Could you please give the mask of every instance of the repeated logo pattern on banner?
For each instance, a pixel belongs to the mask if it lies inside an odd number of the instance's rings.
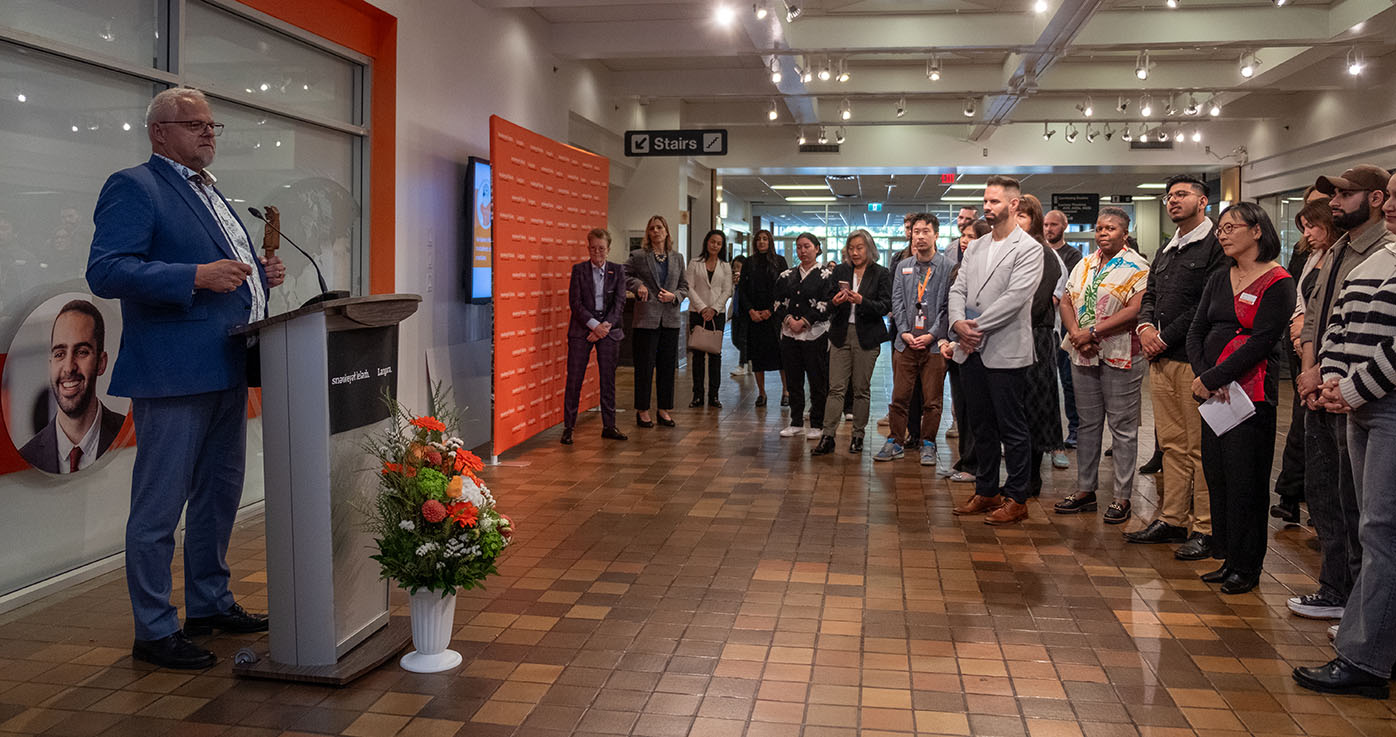
[[[493,452],[497,455],[561,421],[566,372],[566,331],[569,318],[568,293],[571,265],[586,259],[586,234],[591,228],[607,226],[609,161],[605,158],[559,143],[493,115],[490,120],[494,202],[494,263],[493,280],[495,307]],[[579,405],[584,410],[598,405],[599,389],[593,355]]]

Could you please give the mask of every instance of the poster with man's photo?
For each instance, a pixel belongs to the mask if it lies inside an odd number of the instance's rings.
[[[106,392],[120,339],[121,322],[118,304],[78,292],[69,292],[46,299],[26,317],[10,344],[0,380],[0,403],[9,440],[29,465],[45,473],[59,475],[83,472],[91,467],[105,454],[117,446],[130,408],[129,399],[109,396]]]

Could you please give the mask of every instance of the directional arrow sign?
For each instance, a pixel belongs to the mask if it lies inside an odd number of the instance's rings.
[[[727,130],[652,130],[650,131],[626,131],[625,136],[625,155],[635,157],[660,156],[722,156],[727,154]]]

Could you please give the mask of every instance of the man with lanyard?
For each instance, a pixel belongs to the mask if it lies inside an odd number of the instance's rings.
[[[893,400],[889,411],[890,433],[884,446],[873,458],[877,461],[888,461],[903,457],[908,431],[908,409],[919,386],[921,399],[920,426],[916,435],[921,438],[920,463],[924,466],[936,465],[935,439],[941,419],[946,362],[936,348],[948,336],[948,322],[945,308],[953,264],[947,256],[936,251],[939,221],[931,213],[918,213],[911,219],[913,255],[898,263],[893,274],[892,315],[898,330],[895,335],[893,356],[894,376]]]
[[[1386,199],[1387,171],[1373,165],[1360,165],[1347,170],[1340,177],[1319,176],[1315,188],[1329,197],[1334,226],[1347,232],[1329,248],[1329,256],[1315,290],[1306,306],[1305,321],[1300,337],[1302,370],[1297,380],[1298,392],[1310,409],[1305,436],[1305,494],[1320,548],[1319,586],[1315,592],[1288,599],[1287,606],[1297,616],[1319,619],[1339,619],[1362,567],[1362,544],[1359,537],[1360,507],[1347,446],[1347,420],[1345,414],[1332,411],[1320,401],[1320,358],[1318,353],[1349,274],[1394,239],[1383,223],[1382,209]]]
[[[1201,461],[1201,418],[1191,388],[1195,377],[1187,355],[1186,336],[1201,295],[1212,272],[1224,265],[1225,259],[1212,222],[1205,214],[1209,192],[1206,184],[1190,175],[1176,175],[1168,180],[1165,199],[1169,217],[1177,227],[1176,234],[1152,262],[1136,328],[1145,355],[1150,359],[1150,382],[1158,440],[1163,449],[1163,482],[1158,517],[1143,529],[1123,535],[1129,543],[1184,543],[1174,554],[1181,560],[1197,560],[1212,557],[1210,499]]]

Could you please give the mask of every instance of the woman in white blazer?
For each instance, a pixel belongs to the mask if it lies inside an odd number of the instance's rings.
[[[734,293],[731,268],[726,261],[726,239],[722,230],[712,230],[705,237],[702,252],[689,263],[685,275],[689,288],[689,315],[690,331],[698,325],[722,332],[728,303]],[[693,383],[693,397],[690,408],[700,408],[704,402],[704,373],[707,377],[707,405],[716,408],[722,407],[718,395],[721,368],[720,355],[690,350],[690,367]]]

